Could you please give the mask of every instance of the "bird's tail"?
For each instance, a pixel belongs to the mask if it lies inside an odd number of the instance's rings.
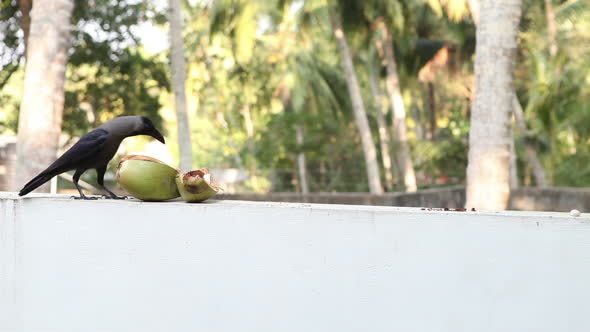
[[[50,172],[48,173],[42,172],[30,181],[20,190],[19,195],[19,196],[23,196],[29,193],[45,183],[50,180],[53,176],[58,175],[54,172]]]

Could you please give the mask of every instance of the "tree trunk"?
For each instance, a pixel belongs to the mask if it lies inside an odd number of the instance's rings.
[[[30,16],[30,12],[32,8],[32,0],[18,0],[18,6],[21,13],[21,18],[20,16],[19,24],[23,32],[23,40],[25,48],[24,53],[26,58],[28,47],[28,39],[30,32],[30,27],[31,21]]]
[[[525,139],[524,142],[525,152],[529,163],[533,172],[537,186],[542,187],[548,186],[545,172],[539,160],[535,147]],[[518,129],[524,137],[527,131],[525,120],[524,122],[524,114],[521,106],[516,94],[514,94],[513,107],[515,121]],[[475,23],[477,26],[479,13],[478,8],[478,0],[470,0],[471,11]],[[524,186],[529,185],[526,175]],[[510,186],[514,188],[512,178]],[[511,146],[514,147],[514,142],[511,142]],[[511,177],[513,177],[514,172],[512,172]]]
[[[467,175],[467,199],[466,206],[470,208],[502,210],[507,208],[510,191],[509,178],[510,146],[512,138],[511,127],[514,88],[513,83],[513,75],[517,45],[516,43],[521,12],[521,0],[481,0],[479,22],[476,34],[476,55],[475,66],[476,86],[475,99],[472,106]]]
[[[63,110],[65,73],[67,64],[67,54],[71,27],[70,20],[74,4],[72,0],[36,0],[31,11],[31,21],[24,81],[24,91],[19,115],[17,153],[16,185],[20,187],[47,167],[55,160],[59,143]],[[49,183],[40,187],[41,192],[49,190]]]
[[[310,193],[307,178],[306,158],[304,152],[299,152],[297,155],[297,163],[299,179],[302,194],[306,194]],[[304,141],[304,137],[303,128],[301,124],[297,124],[295,130],[296,128],[296,142],[299,147],[303,146]]]
[[[548,39],[549,45],[549,52],[552,57],[556,55],[558,50],[557,37],[557,31],[555,13],[553,7],[552,0],[545,0],[545,8],[547,24]]]
[[[524,146],[528,161],[532,169],[536,184],[540,187],[547,187],[548,185],[546,175],[544,170],[538,157],[537,152],[535,148],[526,138],[527,129],[522,108],[515,93],[513,96],[513,106],[514,114],[516,122],[520,135],[524,137]]]
[[[175,97],[175,106],[177,121],[177,131],[179,150],[180,168],[187,171],[192,169],[192,148],[190,127],[187,110],[185,90],[186,72],[186,63],[184,55],[184,46],[182,36],[183,25],[182,22],[182,12],[180,0],[169,0],[169,19],[170,27],[169,29],[170,35],[172,78],[172,85]]]
[[[375,107],[375,112],[377,121],[382,161],[385,178],[385,186],[388,191],[393,191],[392,159],[390,155],[391,147],[391,140],[385,119],[387,111],[386,105],[382,104],[382,92],[379,86],[379,82],[372,60],[368,64],[369,84],[373,96]]]
[[[408,142],[406,120],[406,115],[405,108],[401,93],[396,65],[394,57],[393,42],[391,35],[385,24],[381,22],[384,52],[387,74],[386,85],[390,100],[393,112],[393,120],[394,138],[398,149],[396,158],[401,175],[407,192],[413,192],[417,190],[416,179],[415,173]]]
[[[299,181],[301,193],[305,194],[309,194],[309,188],[307,176],[306,157],[304,152],[300,150],[297,154],[297,170]],[[291,90],[283,86],[280,91],[281,95],[281,99],[285,112],[289,112],[293,110],[291,100]],[[304,135],[303,126],[299,121],[295,126],[296,136],[296,140],[297,146],[301,149],[304,143]],[[299,112],[296,109],[295,112]]]
[[[428,96],[428,106],[430,111],[429,115],[430,129],[430,139],[435,141],[437,136],[437,122],[436,109],[435,88],[433,82],[427,82]]]
[[[516,189],[519,187],[518,180],[517,156],[516,154],[514,138],[510,142],[510,178],[509,182],[511,190],[512,189]]]
[[[416,91],[412,89],[411,93],[412,99],[412,103],[410,109],[411,109],[412,117],[414,118],[416,139],[419,141],[421,141],[425,139],[425,133],[424,135],[425,130],[423,126],[423,122],[422,122],[420,114],[420,110],[418,107],[417,102],[418,98],[416,95]]]
[[[469,1],[468,3],[471,14],[473,21],[476,26],[479,24],[479,2],[482,0],[467,0]]]
[[[246,131],[247,137],[247,143],[250,154],[250,160],[249,165],[250,171],[250,175],[254,183],[258,182],[257,181],[257,174],[256,153],[255,130],[254,123],[250,109],[250,105],[246,102],[241,109],[241,113],[244,119],[244,126]]]
[[[362,143],[368,178],[369,189],[372,194],[383,194],[383,189],[380,182],[379,171],[376,152],[369,125],[365,108],[353,63],[348,44],[345,37],[342,27],[340,13],[335,10],[331,10],[330,13],[332,24],[333,32],[336,39],[346,80],[346,82],[349,92],[356,122],[358,128]]]

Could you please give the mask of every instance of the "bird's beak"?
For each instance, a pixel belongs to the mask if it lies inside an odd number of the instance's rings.
[[[154,129],[149,135],[164,144],[165,144],[165,140],[162,134],[156,129]]]

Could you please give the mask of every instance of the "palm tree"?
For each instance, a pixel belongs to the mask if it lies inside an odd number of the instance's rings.
[[[25,47],[25,52],[24,50],[25,57],[27,53],[28,38],[30,29],[31,19],[30,14],[32,7],[32,0],[18,0],[18,6],[21,13],[21,18],[20,16],[19,24],[23,32],[23,39]]]
[[[379,84],[379,78],[375,67],[374,54],[376,50],[372,47],[369,57],[371,58],[367,62],[369,86],[373,96],[374,106],[378,129],[382,163],[385,177],[385,186],[388,191],[392,191],[394,182],[393,177],[392,161],[390,153],[391,149],[391,139],[386,121],[387,107],[383,102],[383,96],[381,88]]]
[[[301,193],[306,194],[310,192],[309,186],[307,165],[306,164],[306,156],[304,151],[301,150],[297,152],[296,161],[296,165],[300,189]],[[287,112],[293,110],[298,113],[302,111],[294,109],[291,97],[291,95],[296,89],[292,86],[287,85],[293,85],[288,83],[283,85],[279,88],[284,111]],[[296,143],[299,149],[303,149],[303,147],[305,140],[304,127],[299,121],[295,126]]]
[[[172,77],[172,85],[175,97],[175,107],[176,111],[180,166],[181,169],[188,170],[192,169],[192,146],[191,141],[190,126],[187,114],[187,110],[185,90],[186,72],[186,62],[184,54],[184,45],[182,37],[183,24],[182,23],[182,10],[180,0],[169,0],[169,11],[171,59]]]
[[[479,1],[481,0],[468,0],[468,4],[471,15],[472,18],[474,23],[477,25],[479,22]]]
[[[552,0],[545,0],[545,9],[547,25],[547,29],[549,44],[549,52],[552,57],[556,55],[558,50],[557,37],[557,27],[555,15],[555,12],[553,8]]]
[[[396,158],[402,179],[407,192],[413,192],[417,190],[416,178],[408,141],[405,105],[402,97],[397,66],[394,57],[393,41],[391,33],[385,23],[380,22],[383,51],[383,55],[387,69],[386,86],[391,105],[393,112],[393,126],[395,142],[398,149]]]
[[[398,71],[394,53],[392,30],[404,30],[404,17],[402,13],[402,4],[398,1],[389,1],[370,0],[366,1],[340,1],[344,17],[350,18],[345,23],[350,26],[354,26],[354,32],[362,32],[376,30],[374,34],[369,34],[377,37],[379,51],[386,69],[386,77],[385,84],[390,106],[392,110],[393,140],[396,149],[395,156],[401,180],[405,186],[405,190],[411,192],[417,190],[416,178],[408,140],[408,131],[406,123],[406,114],[404,102],[401,93],[401,89]]]
[[[27,58],[25,70],[24,89],[19,118],[18,131],[16,184],[21,185],[37,174],[54,161],[58,149],[64,101],[64,87],[70,37],[70,21],[74,5],[73,0],[35,0],[30,14],[31,18],[30,30],[27,45]],[[40,189],[47,191],[48,183]]]
[[[546,187],[548,184],[546,174],[538,156],[537,151],[534,146],[529,140],[525,139],[524,144],[525,152],[535,178],[536,185],[540,187]],[[515,92],[513,99],[513,108],[515,123],[521,136],[525,137],[527,133],[527,128],[522,107]],[[515,188],[517,183],[516,177],[516,164],[514,146],[514,142],[511,142],[511,188]],[[477,26],[479,22],[479,0],[469,0],[471,14],[474,24]],[[550,0],[545,2],[548,27],[551,25],[550,18],[554,21],[551,23],[555,24],[555,19]],[[550,31],[550,37],[553,35]],[[457,1],[465,1],[463,0],[454,0]],[[547,9],[548,6],[552,8]]]
[[[533,144],[526,138],[527,132],[527,128],[522,107],[515,93],[514,95],[513,102],[513,106],[514,116],[516,124],[521,136],[525,138],[524,141],[524,146],[527,158],[533,172],[533,175],[535,178],[536,185],[540,187],[547,187],[548,184],[545,172],[540,161],[536,150]]]
[[[479,21],[476,34],[477,39],[475,68],[476,82],[475,99],[472,106],[467,175],[467,199],[466,206],[482,209],[506,209],[510,193],[509,174],[511,130],[511,118],[514,98],[513,75],[517,47],[516,43],[521,12],[521,0],[482,0],[480,4]]]
[[[292,10],[293,2],[273,3],[262,1],[246,1],[220,0],[194,11],[192,15],[202,17],[205,12],[209,17],[207,31],[208,41],[223,39],[229,47],[232,60],[235,66],[228,76],[239,82],[240,92],[235,99],[243,119],[247,139],[246,143],[252,157],[255,152],[255,116],[265,118],[262,108],[264,101],[251,97],[260,92],[255,87],[264,82],[261,88],[282,102],[284,112],[295,114],[296,120],[292,123],[295,135],[286,139],[294,139],[297,149],[294,162],[299,178],[298,184],[302,194],[310,191],[309,173],[307,169],[305,126],[306,113],[336,111],[340,109],[334,94],[343,92],[334,90],[327,78],[340,73],[332,64],[327,64],[319,58],[315,52],[313,40],[309,38],[309,34],[300,32],[314,27],[301,17],[309,14],[301,10]],[[256,17],[274,17],[273,22],[268,31],[260,36],[256,35]],[[200,53],[194,50],[194,45],[199,45],[199,32],[191,35],[196,41],[188,44],[193,46],[193,53]],[[317,102],[320,99],[328,102],[320,106]],[[251,166],[256,162],[256,158],[250,158]],[[256,57],[252,56],[254,48],[258,50]],[[267,70],[270,64],[272,71]]]
[[[329,8],[330,19],[332,26],[332,30],[337,43],[341,59],[341,63],[344,71],[347,85],[358,130],[361,138],[366,166],[370,192],[373,194],[383,194],[383,189],[381,185],[377,160],[377,155],[371,132],[369,125],[363,100],[347,40],[342,27],[341,16],[338,8]]]

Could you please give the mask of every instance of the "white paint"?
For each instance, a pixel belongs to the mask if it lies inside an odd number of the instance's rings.
[[[131,201],[77,201],[58,196],[18,199],[15,194],[0,197],[0,332],[86,332],[251,331],[255,332],[438,331],[461,332],[511,331],[590,332],[590,218],[570,217],[568,213],[492,212],[443,212],[406,208],[227,201],[194,204],[180,202],[146,203]]]

